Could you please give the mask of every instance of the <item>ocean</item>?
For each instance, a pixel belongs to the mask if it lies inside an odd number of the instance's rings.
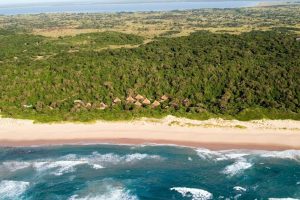
[[[5,15],[27,14],[50,13],[100,13],[123,12],[151,11],[160,11],[183,10],[191,9],[212,8],[232,8],[249,7],[254,6],[263,1],[252,1],[240,0],[236,1],[232,0],[218,1],[214,1],[192,2],[168,2],[140,3],[118,3],[114,4],[106,3],[107,4],[99,3],[80,3],[58,4],[48,4],[26,5],[4,6],[0,6],[0,14]]]
[[[0,148],[0,200],[7,200],[145,200],[203,200],[214,199],[251,200],[300,199],[300,151],[293,150],[283,151],[228,150],[216,151],[200,148],[191,148],[175,146],[138,146],[101,144],[101,145],[63,146],[37,147],[7,148]]]

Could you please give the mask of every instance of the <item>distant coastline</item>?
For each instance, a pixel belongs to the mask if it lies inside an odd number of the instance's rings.
[[[28,4],[22,4],[0,5],[0,14],[7,15],[28,14],[51,13],[104,13],[127,12],[138,12],[161,11],[186,10],[198,9],[211,8],[230,8],[253,7],[259,5],[260,1],[234,1],[186,1],[154,2],[147,2],[139,3],[135,2],[131,3],[97,3],[93,2],[89,3],[78,2],[74,3],[50,3]]]

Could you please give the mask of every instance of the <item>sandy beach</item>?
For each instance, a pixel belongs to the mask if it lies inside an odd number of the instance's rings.
[[[136,121],[120,122],[116,122],[98,121],[94,123],[66,123],[44,124],[37,124],[29,120],[23,120],[4,118],[0,118],[0,146],[21,146],[44,145],[73,144],[107,143],[120,144],[170,144],[197,147],[203,147],[213,149],[231,149],[235,148],[254,149],[282,150],[287,149],[300,149],[300,121],[286,120],[258,120],[245,122],[234,120],[211,119],[202,121],[179,118],[169,116],[161,120],[155,119],[141,119]]]

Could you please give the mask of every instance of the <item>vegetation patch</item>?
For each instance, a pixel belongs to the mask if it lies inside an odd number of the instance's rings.
[[[5,47],[0,49],[0,108],[3,116],[31,119],[44,122],[55,121],[91,121],[99,119],[110,120],[127,120],[148,117],[160,118],[169,115],[203,120],[215,117],[230,119],[249,120],[266,118],[271,119],[291,119],[300,120],[300,78],[299,6],[282,6],[284,7],[201,10],[168,12],[101,14],[55,14],[19,16],[0,16],[0,46]],[[74,35],[51,37],[31,34],[32,30],[67,28],[65,26],[80,29],[96,29],[100,32],[83,33],[79,31]],[[225,16],[229,17],[230,21],[224,20]],[[31,31],[23,27],[31,27]],[[121,23],[124,19],[128,23]]]

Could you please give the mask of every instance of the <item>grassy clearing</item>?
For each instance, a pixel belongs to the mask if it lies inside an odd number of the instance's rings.
[[[18,29],[24,29],[35,34],[50,37],[58,37],[73,36],[84,33],[112,31],[138,35],[148,39],[152,39],[167,33],[174,32],[173,37],[184,36],[188,35],[193,32],[199,30],[207,30],[216,33],[221,33],[238,34],[255,30],[269,30],[274,27],[281,27],[285,26],[296,27],[300,26],[299,17],[300,19],[300,4],[296,5],[271,6],[261,7],[246,8],[234,9],[204,9],[189,11],[157,12],[124,13],[108,14],[56,14],[34,15],[23,15],[13,16],[14,24],[11,24],[10,20],[4,16],[0,16],[0,27],[6,28],[11,26]]]
[[[81,34],[87,33],[102,32],[104,32],[103,31],[96,29],[81,29],[73,28],[61,27],[63,28],[43,29],[33,29],[32,34],[37,35],[41,35],[41,36],[57,38],[59,37],[74,36]]]

